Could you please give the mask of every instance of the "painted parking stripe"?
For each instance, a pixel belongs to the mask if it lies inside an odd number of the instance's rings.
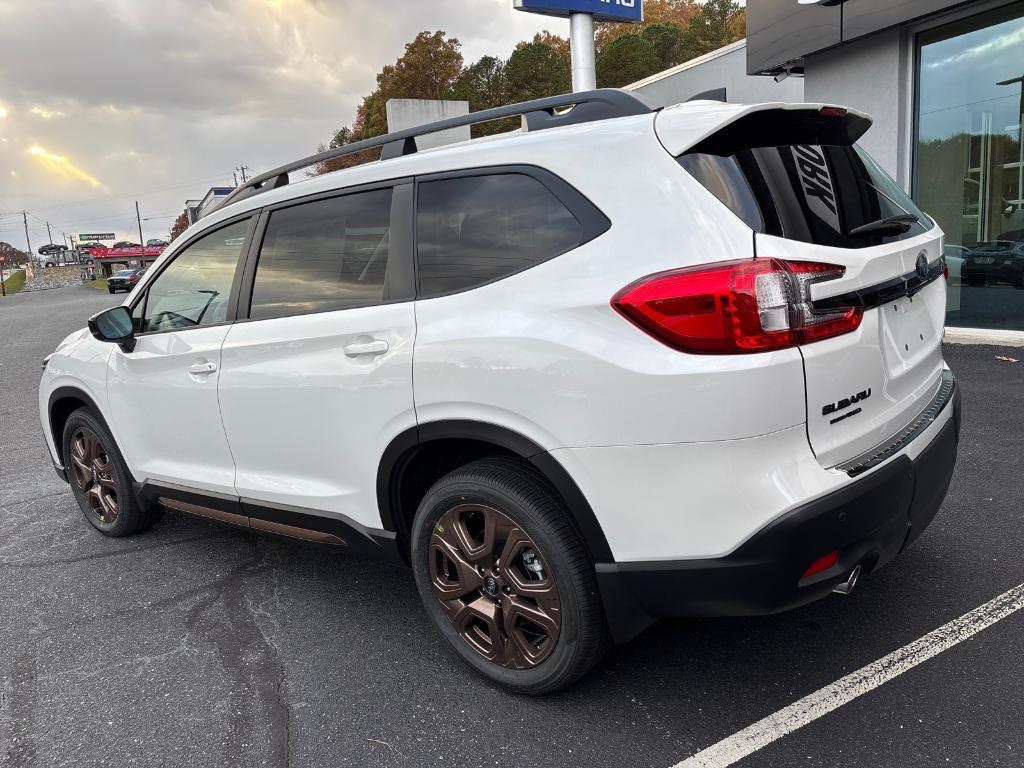
[[[880,659],[875,661],[680,762],[673,768],[726,768],[784,736],[818,719],[935,656],[951,648],[1024,607],[1024,584],[1020,584],[979,607]]]

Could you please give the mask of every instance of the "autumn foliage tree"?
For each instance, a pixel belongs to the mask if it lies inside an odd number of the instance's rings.
[[[6,242],[0,241],[0,256],[5,257],[4,267],[8,268],[21,266],[27,263],[29,259],[28,253],[19,249],[12,245]]]
[[[186,208],[176,219],[173,224],[170,231],[170,240],[173,241],[175,239],[187,229],[189,225],[188,212]]]
[[[386,103],[393,98],[464,100],[473,112],[511,103],[571,92],[571,65],[569,40],[549,32],[538,33],[532,40],[519,43],[506,61],[491,55],[465,65],[459,40],[441,31],[423,31],[405,47],[404,53],[395,63],[384,67],[376,77],[377,87],[359,104],[353,125],[339,129],[328,144],[317,147],[320,152],[387,133]],[[598,85],[620,88],[744,37],[746,12],[732,0],[645,0],[645,20],[641,25],[600,23],[595,27]],[[308,172],[313,175],[341,169],[379,158],[379,148],[320,163]],[[473,136],[513,130],[519,125],[517,120],[504,120],[472,127]]]

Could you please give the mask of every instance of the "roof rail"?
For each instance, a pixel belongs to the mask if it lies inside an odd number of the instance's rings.
[[[289,184],[289,173],[340,157],[383,146],[380,160],[387,160],[417,152],[416,137],[454,128],[473,125],[516,116],[524,116],[528,132],[619,117],[646,114],[655,111],[636,94],[617,89],[599,89],[591,91],[555,96],[471,113],[349,144],[295,161],[254,177],[235,189],[217,209],[269,190]]]

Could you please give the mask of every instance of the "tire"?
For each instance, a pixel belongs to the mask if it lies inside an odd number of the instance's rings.
[[[113,294],[115,293],[115,289],[110,287],[107,288],[109,294]]]
[[[494,458],[477,461],[458,469],[436,482],[421,501],[412,527],[411,555],[418,591],[429,616],[456,654],[485,678],[513,692],[536,695],[552,693],[577,681],[598,662],[610,643],[592,562],[568,511],[546,479],[522,461]],[[485,533],[489,523],[496,532],[489,550]],[[472,539],[470,547],[458,544]],[[534,624],[528,616],[543,622]]]
[[[152,527],[163,515],[163,508],[156,505],[148,506],[141,505],[133,490],[133,479],[116,444],[104,423],[89,408],[79,408],[69,416],[64,428],[62,439],[62,453],[72,491],[86,519],[100,532],[111,537],[128,536]]]

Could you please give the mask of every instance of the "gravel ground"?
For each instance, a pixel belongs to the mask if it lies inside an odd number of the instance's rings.
[[[997,361],[996,355],[1024,356],[1009,348],[949,346],[946,353],[963,386],[965,411],[961,455],[949,497],[932,527],[894,564],[863,580],[855,593],[771,618],[664,622],[620,648],[580,684],[561,695],[538,700],[509,696],[473,676],[441,646],[417,601],[410,572],[173,514],[144,536],[109,540],[93,532],[50,467],[35,411],[40,359],[90,314],[118,300],[103,293],[77,287],[12,297],[0,305],[0,676],[0,765],[9,766],[470,766],[669,766],[926,633],[1024,581],[1020,557],[1024,426],[1020,404],[1024,365]],[[1024,613],[1020,613],[746,759],[742,766],[847,766],[1024,765]]]

